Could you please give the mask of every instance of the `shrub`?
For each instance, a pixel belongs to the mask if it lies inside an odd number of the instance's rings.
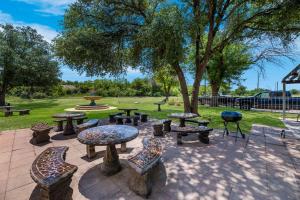
[[[171,98],[173,99],[169,99],[168,101],[168,105],[175,105],[175,99]]]
[[[37,99],[41,99],[49,97],[44,93],[42,92],[35,92],[34,94],[33,92],[32,98]]]

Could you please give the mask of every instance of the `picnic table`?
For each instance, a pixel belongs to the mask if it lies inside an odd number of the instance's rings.
[[[167,116],[170,118],[176,118],[180,120],[180,124],[179,127],[185,127],[185,120],[188,119],[198,117],[198,115],[194,113],[171,113],[171,114]]]
[[[131,111],[134,111],[139,109],[133,108],[120,108],[117,110],[121,110],[127,113],[125,114],[128,116],[130,116]]]
[[[75,113],[62,113],[56,114],[51,117],[61,119],[66,119],[66,123],[67,122],[65,127],[63,131],[64,136],[65,135],[69,135],[74,134],[76,133],[74,129],[73,122],[74,118],[76,121],[76,118],[85,116],[85,113],[79,112]]]
[[[85,130],[79,133],[77,137],[80,142],[87,145],[87,157],[91,158],[95,157],[96,153],[95,152],[95,146],[106,146],[106,150],[105,154],[101,168],[102,172],[106,175],[111,175],[115,174],[121,170],[121,167],[118,154],[115,145],[125,143],[134,139],[137,137],[139,132],[137,128],[131,126],[123,125],[105,125],[103,126],[99,126]]]
[[[126,112],[126,114],[128,118],[126,119],[126,123],[131,123],[131,121],[130,117],[131,111],[134,111],[139,109],[133,108],[120,108],[117,110],[121,110],[125,112]]]

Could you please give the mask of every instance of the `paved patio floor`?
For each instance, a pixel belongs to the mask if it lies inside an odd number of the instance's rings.
[[[300,177],[300,142],[288,131],[286,139],[280,139],[280,132],[282,130],[269,127],[254,125],[250,135],[244,140],[240,138],[235,143],[235,138],[228,136],[223,139],[221,130],[216,130],[210,135],[211,143],[207,145],[198,142],[197,137],[193,135],[186,137],[183,145],[177,146],[173,132],[169,133],[162,140],[164,144],[164,151],[162,160],[157,169],[151,199],[193,199],[229,199],[233,200],[240,199],[284,200],[291,199],[300,199],[299,181]],[[90,199],[133,199],[142,199],[129,190],[127,182],[130,175],[126,159],[128,155],[142,146],[141,141],[143,137],[152,135],[150,126],[141,126],[139,137],[127,144],[128,148],[127,153],[120,153],[120,157],[123,168],[121,172],[111,177],[104,177],[99,170],[99,165],[103,160],[104,147],[96,147],[98,154],[96,159],[90,160],[85,156],[85,146],[79,143],[74,136],[68,138],[56,132],[51,133],[51,142],[40,146],[35,146],[29,143],[31,132],[28,128],[12,131],[5,131],[0,133],[0,200],[17,200],[38,199],[34,193],[36,185],[31,178],[29,171],[32,163],[36,156],[48,147],[65,145],[70,147],[66,157],[66,161],[79,167],[78,171],[74,174],[72,182],[72,196],[73,200]]]

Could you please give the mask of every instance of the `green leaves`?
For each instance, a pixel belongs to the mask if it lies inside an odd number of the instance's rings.
[[[11,25],[7,24],[5,25],[1,25],[0,34],[0,64],[3,68],[0,78],[0,92],[5,93],[7,89],[16,86],[50,86],[56,84],[59,80],[60,71],[59,70],[58,63],[54,61],[50,45],[44,40],[42,36],[37,33],[37,31],[29,27],[14,27]]]

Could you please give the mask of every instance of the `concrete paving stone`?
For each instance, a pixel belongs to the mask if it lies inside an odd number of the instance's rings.
[[[232,200],[264,200],[268,198],[269,194],[266,190],[261,190],[258,188],[254,188],[250,186],[248,187],[242,187],[236,186],[238,187],[234,187],[231,192],[230,195],[229,199]]]
[[[99,166],[96,166],[91,168],[79,177],[76,176],[76,177],[79,182],[79,187],[80,191],[86,190],[90,188],[94,185],[95,185],[99,182],[101,182],[107,179],[107,177],[101,174]]]
[[[25,166],[21,166],[16,168],[10,169],[8,175],[10,178],[15,177],[23,176],[24,175],[29,174],[31,167],[31,165],[23,165]]]
[[[0,170],[3,172],[7,172],[8,173],[10,162],[5,162],[7,163],[0,163]]]
[[[27,152],[21,153],[23,152],[17,151],[19,152],[14,152],[12,153],[11,162],[14,162],[20,160],[29,158],[29,159],[33,157],[37,157],[36,156],[33,150],[33,149],[29,151],[28,149]]]
[[[5,193],[6,189],[7,181],[7,179],[3,180],[0,180],[0,193]]]
[[[18,168],[18,167],[31,165],[36,157],[34,156],[30,156],[32,157],[27,157],[26,159],[22,159],[14,161],[10,163],[10,169]]]
[[[79,189],[80,193],[85,197],[88,199],[110,199],[115,197],[112,197],[112,194],[116,194],[122,190],[117,186],[118,185],[113,184],[113,182],[107,178],[106,179],[99,181],[98,181],[93,185],[87,189],[85,190],[80,189],[83,187],[80,187]],[[79,183],[80,185],[80,180]]]
[[[11,152],[7,152],[3,153],[0,153],[0,164],[3,163],[5,163],[10,162],[11,156]]]
[[[11,147],[13,146],[1,146],[0,150],[0,154],[1,153],[11,152],[13,148]]]
[[[23,186],[34,182],[31,177],[30,174],[31,173],[26,173],[26,174],[14,177],[9,177],[8,179],[6,191],[7,189],[7,191],[11,191],[12,190]]]
[[[26,200],[30,199],[31,195],[33,191],[36,186],[36,184],[35,183],[31,183],[10,191],[6,192],[5,200]]]
[[[5,200],[5,193],[0,193],[0,200]]]
[[[268,180],[269,180],[268,184],[270,196],[273,196],[273,199],[280,199],[295,200],[299,198],[299,194],[298,192],[299,188],[297,184],[293,178],[288,178],[280,179],[271,177],[270,179],[270,176]]]
[[[149,199],[267,199],[266,195],[274,194],[277,199],[284,199],[280,191],[273,191],[273,185],[267,186],[271,176],[276,181],[283,181],[288,185],[293,177],[297,184],[298,174],[297,169],[292,170],[297,160],[291,163],[285,161],[293,157],[287,150],[294,150],[293,154],[297,154],[300,148],[296,142],[282,143],[284,145],[275,145],[269,144],[265,147],[264,134],[277,142],[279,130],[254,125],[252,130],[257,133],[251,135],[247,146],[247,140],[239,139],[236,143],[233,137],[222,137],[219,129],[212,136],[210,145],[201,144],[192,137],[186,138],[187,144],[177,146],[175,135],[171,133],[162,138],[162,142],[165,147],[161,163],[154,178],[153,192]],[[130,176],[130,171],[126,160],[128,156],[142,147],[141,139],[145,136],[152,136],[151,130],[142,130],[140,136],[127,144],[128,152],[119,154],[123,170],[114,176],[106,177],[100,172],[100,165],[103,161],[104,146],[95,147],[99,154],[97,158],[89,160],[84,157],[86,152],[85,145],[79,143],[75,137],[61,140],[53,140],[49,143],[39,146],[33,146],[28,142],[31,137],[31,130],[23,129],[14,134],[14,130],[4,135],[0,133],[0,139],[3,135],[12,142],[16,134],[14,152],[10,146],[0,146],[0,153],[5,147],[7,152],[12,152],[11,163],[7,162],[0,165],[2,172],[2,166],[7,170],[2,182],[4,193],[6,185],[12,190],[6,192],[8,199],[29,199],[35,185],[30,177],[29,170],[36,156],[50,146],[70,146],[66,158],[67,162],[78,165],[79,169],[74,175],[71,185],[73,192],[73,199],[79,200],[84,199],[142,199],[128,188],[128,180]],[[17,178],[22,179],[21,183],[17,183]],[[20,195],[27,186],[27,191]],[[55,137],[58,133],[51,133]],[[11,169],[8,174],[9,165]],[[286,152],[282,152],[285,147]],[[6,182],[9,177],[9,183]]]

